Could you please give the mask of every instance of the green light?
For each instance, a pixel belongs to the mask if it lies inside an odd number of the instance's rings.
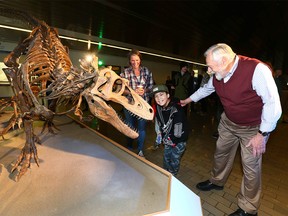
[[[99,51],[102,47],[102,42],[99,42],[98,45],[98,49]]]
[[[99,66],[103,66],[104,62],[102,60],[98,60],[98,64]]]
[[[101,22],[99,32],[99,38],[102,39],[103,37],[104,22],[102,20]],[[99,42],[98,45],[98,50],[100,51],[102,47],[102,42]]]

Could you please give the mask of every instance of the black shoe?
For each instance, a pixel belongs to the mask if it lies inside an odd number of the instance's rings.
[[[207,181],[201,182],[196,185],[196,187],[200,190],[205,191],[209,191],[214,189],[217,190],[221,190],[225,187],[221,186],[218,186],[212,183],[208,180]]]
[[[257,216],[257,212],[256,214],[251,214],[246,212],[240,208],[238,210],[228,216]]]

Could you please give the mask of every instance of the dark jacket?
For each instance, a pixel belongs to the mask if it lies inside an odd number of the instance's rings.
[[[187,72],[182,75],[181,76],[181,72],[179,72],[174,75],[173,81],[175,88],[175,94],[174,92],[175,97],[176,97],[182,100],[182,99],[186,99],[189,95],[190,92],[189,91],[190,78],[191,76],[189,72]]]
[[[173,98],[170,102],[166,108],[162,107],[158,105],[157,104],[156,111],[156,117],[162,136],[162,140],[164,144],[171,145],[177,145],[177,143],[182,142],[186,142],[188,138],[188,129],[187,118],[185,114],[184,110],[180,103],[179,99]]]

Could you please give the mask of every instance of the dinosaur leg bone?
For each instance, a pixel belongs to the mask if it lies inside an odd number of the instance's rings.
[[[19,166],[20,168],[20,169],[16,175],[15,177],[15,181],[19,181],[19,180],[27,171],[30,166],[31,162],[31,158],[33,158],[39,168],[39,161],[37,152],[37,148],[36,148],[33,130],[33,120],[29,120],[25,119],[23,120],[25,131],[26,137],[26,141],[25,145],[22,150],[15,163],[12,167],[11,172],[14,172]]]

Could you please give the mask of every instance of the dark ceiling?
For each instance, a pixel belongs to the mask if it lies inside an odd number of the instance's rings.
[[[143,1],[131,0],[105,1],[101,0],[89,1],[43,1],[39,0],[31,1],[27,0],[11,1],[0,1],[0,7],[6,6],[26,11],[37,18],[43,20],[48,24],[57,28],[65,29],[127,43],[151,49],[173,55],[182,56],[190,60],[204,62],[203,53],[210,45],[220,42],[229,43],[236,53],[271,61],[281,58],[287,48],[288,30],[288,2],[284,1],[190,1],[181,1],[147,0]]]

